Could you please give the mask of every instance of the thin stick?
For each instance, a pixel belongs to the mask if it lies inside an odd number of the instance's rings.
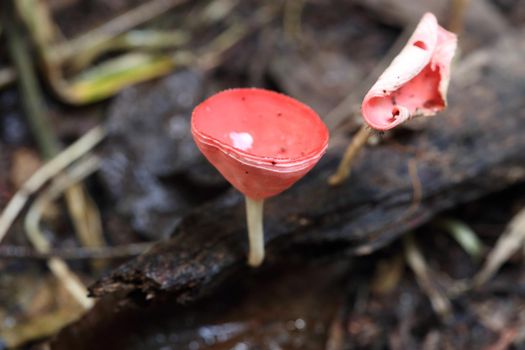
[[[104,246],[106,243],[103,234],[102,222],[99,210],[97,206],[85,188],[85,187],[78,183],[66,189],[64,193],[68,210],[72,219],[72,223],[76,234],[82,245],[91,247],[98,246]],[[100,261],[94,261],[90,263],[94,269],[98,270],[104,267],[104,262]]]
[[[68,247],[52,249],[45,253],[39,252],[32,248],[24,246],[0,245],[0,259],[33,259],[37,260],[41,259],[60,258],[66,260],[80,260],[103,259],[117,259],[140,255],[155,244],[152,242],[141,242],[139,243],[133,243],[114,246],[86,247]]]
[[[343,349],[344,345],[345,335],[344,322],[345,314],[347,313],[346,306],[344,299],[338,302],[339,307],[336,311],[332,321],[329,327],[328,334],[328,338],[325,346],[325,350],[339,350]]]
[[[4,8],[2,19],[5,24],[6,34],[9,53],[17,74],[19,87],[23,103],[23,108],[34,138],[40,150],[47,160],[59,152],[60,146],[57,140],[54,136],[51,125],[47,119],[46,110],[38,86],[39,86],[27,45],[23,38],[20,26],[13,19],[8,13],[13,11],[8,11],[10,5]]]
[[[286,0],[285,7],[283,19],[283,25],[285,32],[289,37],[290,39],[299,41],[299,42],[303,39],[302,30],[302,16],[305,4],[305,0]]]
[[[53,48],[54,54],[58,57],[58,61],[62,61],[70,57],[76,53],[93,48],[133,28],[169,11],[174,7],[188,2],[188,0],[152,0],[140,5],[133,9],[74,39]]]
[[[414,273],[418,283],[428,297],[435,312],[444,320],[448,320],[452,312],[452,306],[450,301],[447,297],[445,293],[443,293],[433,281],[429,267],[414,239],[412,235],[408,233],[403,239],[404,248],[406,261]]]
[[[54,176],[62,171],[72,163],[92,149],[96,145],[105,137],[106,133],[103,127],[97,126],[91,130],[74,143],[48,162],[33,174],[15,194],[11,199],[3,211],[0,216],[0,243],[7,232],[25,205],[29,198]]]
[[[252,199],[247,196],[245,196],[249,243],[249,251],[248,264],[253,267],[256,267],[260,266],[264,259],[265,254],[264,247],[263,213],[263,208],[264,200],[258,200]]]
[[[464,19],[469,0],[451,0],[451,9],[450,13],[448,29],[453,32],[460,35],[463,30],[464,24]]]
[[[43,235],[40,234],[39,224],[42,214],[52,201],[58,198],[66,190],[71,186],[77,183],[98,169],[100,165],[100,161],[96,156],[92,156],[79,162],[69,169],[67,173],[62,174],[56,177],[52,184],[35,200],[28,211],[24,221],[24,226],[31,241],[39,252],[48,252],[50,248],[49,244]],[[38,232],[38,234],[33,235],[34,232]]]
[[[66,263],[62,260],[58,258],[51,258],[48,262],[48,267],[56,277],[62,284],[75,300],[86,310],[88,310],[92,308],[94,304],[94,300],[87,297],[88,293],[87,288],[83,284],[81,280],[69,269]]]
[[[268,24],[274,17],[276,12],[276,8],[269,6],[268,7],[264,7],[257,11],[248,25],[243,22],[238,22],[236,21],[230,26],[218,35],[208,44],[202,54],[199,54],[199,58],[197,60],[198,67],[206,71],[214,68],[220,64],[222,56],[226,52],[256,30]]]
[[[15,82],[17,77],[16,71],[11,67],[5,67],[0,69],[0,89],[2,89],[7,86]]]
[[[349,176],[351,169],[353,163],[357,155],[366,143],[372,131],[372,130],[368,125],[364,124],[359,130],[353,138],[352,141],[346,150],[342,160],[340,163],[336,173],[329,178],[328,183],[333,186],[339,185]]]
[[[30,241],[37,250],[42,253],[46,253],[50,251],[50,245],[46,238],[40,229],[40,219],[44,211],[50,204],[54,200],[70,187],[76,184],[92,173],[97,170],[100,165],[100,161],[96,156],[91,156],[72,167],[69,172],[58,177],[50,187],[33,203],[26,216],[24,224],[27,236]],[[69,269],[67,265],[62,259],[54,257],[48,260],[48,267],[71,295],[80,305],[86,309],[90,309],[94,304],[93,300],[87,297],[87,290],[79,278]]]
[[[60,152],[60,144],[49,122],[46,107],[40,91],[35,71],[27,45],[23,38],[20,26],[5,13],[4,18],[8,27],[7,33],[8,37],[9,50],[19,77],[18,81],[23,99],[23,105],[30,126],[39,148],[45,159],[50,159]],[[89,236],[99,243],[103,241],[101,232],[99,218],[94,215],[88,218],[87,214],[96,213],[97,209],[89,199],[87,192],[80,183],[68,189],[66,199],[67,205],[78,234],[84,237]],[[52,31],[39,27],[40,43],[47,41]],[[49,23],[49,17],[46,21],[31,23],[33,27],[39,23]],[[39,11],[45,11],[46,7],[42,7]],[[47,28],[52,26],[48,24],[42,26]]]
[[[474,277],[471,284],[475,287],[479,287],[491,279],[504,263],[508,261],[514,254],[525,246],[525,208],[523,208],[514,216],[498,239],[494,248],[490,251],[482,268]]]

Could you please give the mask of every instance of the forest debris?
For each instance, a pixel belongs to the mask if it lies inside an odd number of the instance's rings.
[[[369,137],[373,131],[367,124],[363,124],[356,134],[352,138],[351,142],[345,151],[342,159],[338,167],[336,172],[328,178],[328,183],[332,186],[337,186],[344,182],[350,174],[352,165],[362,149],[366,144]]]
[[[17,189],[23,186],[24,183],[29,179],[31,175],[41,167],[42,162],[39,156],[32,150],[28,148],[22,148],[15,150],[12,156],[12,163],[9,176],[11,184]]]
[[[375,273],[371,282],[370,288],[373,293],[384,295],[384,294],[388,294],[394,290],[398,285],[399,281],[402,279],[405,266],[403,255],[398,254],[385,260],[379,261]]]
[[[68,102],[78,104],[95,102],[108,97],[125,87],[166,74],[178,66],[187,65],[195,58],[191,55],[179,54],[175,54],[171,56],[147,53],[138,52],[125,54],[104,62],[83,72],[78,76],[72,79],[71,84],[65,85],[55,80],[51,81],[53,85]]]
[[[55,157],[49,161],[32,175],[30,179],[19,189],[11,199],[0,215],[0,243],[16,218],[30,197],[52,178],[62,171],[72,163],[87,153],[105,137],[105,130],[100,126],[92,129],[82,137],[65,149]]]
[[[403,240],[405,251],[405,255],[408,266],[410,266],[416,277],[418,283],[429,299],[435,312],[445,321],[449,319],[452,314],[452,306],[450,301],[444,292],[440,288],[434,280],[435,279],[427,264],[412,235],[406,235]]]
[[[391,46],[388,51],[383,57],[366,76],[361,77],[360,84],[343,99],[330,110],[325,119],[330,130],[335,131],[341,125],[350,118],[360,114],[361,112],[360,100],[372,85],[380,76],[380,75],[390,63],[395,56],[396,56],[408,39],[416,25],[414,22],[405,26],[402,32]]]
[[[17,8],[35,42],[44,65],[46,75],[50,85],[62,100],[71,104],[78,105],[95,102],[112,96],[124,88],[137,83],[165,75],[176,68],[195,65],[204,70],[213,68],[221,62],[224,53],[248,35],[274,18],[277,6],[273,5],[263,6],[258,9],[250,20],[242,21],[235,21],[199,49],[176,49],[169,52],[142,52],[135,50],[104,61],[75,75],[71,78],[66,77],[63,65],[66,59],[73,54],[82,56],[82,49],[86,53],[85,57],[91,60],[101,45],[105,45],[117,35],[163,13],[174,6],[187,2],[187,0],[152,0],[140,6],[71,42],[65,44],[59,48],[53,48],[52,43],[56,40],[53,21],[46,5],[38,0],[24,0],[17,3]],[[76,62],[76,66],[83,66],[83,62]]]
[[[162,49],[173,49],[189,42],[190,38],[186,32],[177,30],[167,31],[142,29],[140,30],[132,30],[123,34],[96,47],[91,50],[80,55],[73,56],[71,64],[73,69],[80,70],[90,65],[97,58],[103,54],[116,51],[131,50],[135,50],[157,52],[161,52]]]
[[[142,243],[134,243],[112,246],[82,247],[78,247],[51,249],[46,253],[39,252],[24,246],[16,246],[4,244],[0,245],[0,258],[5,259],[9,258],[18,259],[48,259],[55,257],[65,260],[100,259],[116,259],[129,257],[139,255],[152,247],[153,243],[148,242]]]
[[[483,349],[484,350],[506,350],[510,348],[518,334],[516,328],[503,329],[498,340],[493,344]]]
[[[61,195],[69,188],[80,181],[99,167],[99,160],[95,157],[89,157],[84,160],[79,162],[66,173],[58,177],[50,187],[37,198],[30,208],[26,216],[24,225],[28,238],[38,251],[42,253],[47,253],[50,249],[50,245],[39,227],[40,219],[44,210],[55,199]],[[55,276],[62,282],[64,286],[77,301],[81,305],[87,310],[93,306],[93,300],[87,298],[86,288],[75,274],[71,272],[66,263],[61,258],[53,257],[48,260],[48,266]]]
[[[343,323],[343,317],[342,312],[338,311],[335,316],[331,323],[329,328],[327,340],[325,350],[342,350],[344,345],[345,331]]]
[[[214,1],[209,1],[206,5],[202,12],[197,15],[196,24],[192,18],[192,20],[195,24],[193,25],[204,24],[208,24],[211,22],[217,22],[224,19],[228,17],[235,8],[240,2],[240,0],[216,0]]]
[[[251,31],[245,23],[239,21],[232,24],[232,25],[222,32],[208,44],[207,51],[201,51],[196,58],[198,68],[205,70],[209,70],[219,65],[222,60],[222,55],[235,45]],[[270,18],[261,18],[255,20],[255,23],[260,24],[265,22]],[[259,15],[264,15],[263,11],[259,9]]]
[[[486,249],[486,248],[480,239],[477,235],[467,224],[456,219],[450,218],[443,218],[436,221],[436,225],[448,231],[451,235],[464,250],[475,260],[479,260],[482,256]]]
[[[73,185],[66,189],[64,193],[69,212],[72,218],[72,222],[77,236],[83,246],[90,247],[105,246],[106,244],[103,233],[102,222],[98,207],[85,188],[77,185]],[[95,261],[91,263],[94,269],[99,269],[103,267],[104,263],[99,261]],[[99,167],[100,160],[96,159],[97,164],[94,169],[90,169],[84,176],[90,171],[94,170]],[[51,205],[51,203],[47,203],[46,207]],[[75,165],[78,167],[81,163]]]
[[[300,100],[308,102],[324,119],[331,130],[335,130],[335,125],[354,111],[354,105],[359,105],[359,100],[379,75],[380,71],[370,79],[365,79],[368,72],[378,65],[378,59],[391,44],[391,39],[395,38],[395,34],[381,26],[366,15],[362,9],[354,3],[333,1],[320,3],[306,2],[302,10],[300,42],[296,43],[286,40],[288,31],[286,27],[282,30],[266,31],[266,35],[272,35],[273,40],[272,49],[268,50],[270,62],[262,62],[283,91]],[[326,20],[323,26],[318,24],[318,14],[336,6],[338,12],[331,12],[335,19]],[[333,117],[334,112],[329,112],[350,93],[356,97],[337,110],[337,115]],[[289,0],[285,9],[292,8],[299,5],[303,1]]]
[[[17,70],[19,77],[19,85],[22,97],[22,102],[33,136],[37,143],[40,151],[45,159],[50,159],[60,152],[60,143],[48,121],[49,117],[38,82],[27,44],[24,39],[20,26],[8,16],[13,16],[14,6],[6,6],[7,11],[12,9],[11,13],[2,13],[5,21],[11,59]],[[104,244],[100,220],[96,206],[81,183],[76,183],[68,189],[65,197],[72,221],[81,240],[90,244]],[[32,18],[35,22],[31,22],[34,26],[39,27],[39,19],[48,24],[42,25],[46,28],[37,28],[42,41],[47,41],[52,34],[53,29],[46,19],[47,18]],[[45,6],[42,2],[38,2],[36,11],[42,10]],[[19,1],[18,6],[28,5],[28,1]]]
[[[476,275],[473,280],[473,285],[478,288],[489,280],[509,258],[522,248],[525,243],[525,209],[520,210],[510,222],[505,230],[498,240],[495,247],[490,252],[485,263],[480,271]]]
[[[367,150],[367,157],[358,162],[350,180],[335,190],[322,185],[340,157],[338,148],[329,153],[312,172],[295,186],[267,204],[265,210],[267,242],[271,247],[269,264],[279,256],[298,256],[321,255],[325,252],[369,253],[387,244],[402,234],[428,220],[437,213],[453,206],[505,188],[525,178],[525,141],[523,134],[525,127],[525,102],[521,93],[525,76],[525,67],[521,64],[525,49],[522,33],[518,32],[498,45],[467,58],[458,68],[449,92],[449,109],[438,118],[430,119],[423,130],[400,139],[407,149],[417,149],[417,172],[421,187],[419,205],[405,214],[413,205],[414,190],[407,165],[414,156],[411,151],[402,151],[388,143]],[[185,216],[170,240],[156,245],[149,252],[122,266],[91,287],[92,294],[98,296],[118,291],[140,291],[153,296],[158,291],[172,291],[179,302],[195,299],[210,288],[221,278],[236,271],[244,261],[246,245],[239,237],[245,236],[244,210],[240,195],[229,193]],[[494,118],[505,114],[510,118]]]
[[[165,13],[175,7],[184,4],[188,0],[150,0],[115,18],[105,23],[101,26],[81,35],[80,36],[50,49],[60,62],[75,56],[81,56],[85,51],[89,51],[125,32],[156,17]]]
[[[38,146],[39,150],[45,159],[48,159],[55,155],[60,148],[59,141],[55,136],[51,125],[47,119],[46,111],[33,63],[30,56],[29,47],[23,35],[21,27],[13,20],[14,10],[7,2],[2,10],[2,19],[5,25],[8,48],[11,61],[15,67],[18,76],[17,80],[22,98],[22,106],[34,139]],[[42,30],[42,35],[45,35],[46,30]]]
[[[457,34],[461,34],[463,30],[465,13],[468,7],[470,0],[451,0],[451,4],[449,14],[449,19],[447,29]]]
[[[285,34],[287,35],[289,39],[294,40],[300,43],[303,39],[302,19],[302,15],[304,8],[305,4],[305,0],[286,0],[285,5],[283,20],[283,25]]]
[[[0,298],[0,315],[3,321],[0,330],[0,344],[9,348],[17,348],[28,342],[48,336],[56,332],[67,324],[79,318],[86,310],[68,296],[68,292],[63,288],[62,284],[49,274],[43,274],[41,268],[36,267],[29,274],[27,270],[10,279],[2,280],[2,294]],[[9,311],[4,319],[2,311]]]
[[[17,75],[15,70],[11,67],[4,67],[0,68],[0,89],[2,89],[7,86],[15,82],[16,80]]]
[[[16,150],[15,150],[12,156],[12,161],[10,171],[10,182],[16,190],[20,189],[24,184],[42,165],[42,161],[36,152],[28,148],[21,148]],[[56,218],[59,214],[59,209],[56,205],[52,204],[46,208],[44,215],[50,218]]]
[[[3,342],[3,344],[9,348],[16,348],[32,340],[48,337],[54,334],[66,325],[79,318],[82,312],[78,310],[67,308],[61,308],[42,315],[38,315],[31,319],[21,323],[12,328],[0,331],[0,338]]]
[[[524,327],[525,322],[525,318],[523,314],[523,298],[521,294],[508,293],[505,291],[500,297],[496,297],[494,292],[486,293],[487,297],[478,301],[473,303],[472,309],[479,323],[483,325],[486,329],[495,334],[496,338],[492,337],[491,341],[484,344],[491,344],[480,348],[486,350],[503,350],[511,348],[512,344],[519,346],[525,339]],[[517,282],[512,278],[504,283],[507,287],[511,284],[513,285]]]

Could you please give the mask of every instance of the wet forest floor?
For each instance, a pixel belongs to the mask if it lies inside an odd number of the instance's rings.
[[[146,1],[26,0],[1,6],[0,87],[0,234],[0,347],[35,349],[328,349],[525,349],[525,211],[525,70],[519,63],[525,55],[525,2],[517,0],[471,0],[464,13],[456,6],[463,1],[324,1],[152,0]],[[242,199],[197,151],[189,131],[189,117],[194,106],[215,91],[237,86],[259,86],[283,92],[311,105],[331,128],[331,147],[317,168],[293,188],[267,204],[266,220],[268,259],[259,270],[245,266],[246,243]],[[325,181],[335,169],[345,146],[360,124],[359,101],[425,11],[433,11],[444,26],[455,25],[460,38],[447,111],[429,121],[416,120],[395,132],[377,135],[360,156],[350,179],[341,188],[330,188]],[[8,204],[26,191],[30,194],[11,220],[7,220]],[[36,171],[48,160],[58,159],[45,174]],[[25,182],[36,174],[38,184],[33,188]],[[80,139],[73,151],[63,149]]]

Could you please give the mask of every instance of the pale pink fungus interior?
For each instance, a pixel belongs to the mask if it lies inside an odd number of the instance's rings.
[[[301,103],[282,94],[260,89],[232,89],[213,96],[197,107],[193,117],[194,128],[203,135],[212,139],[220,144],[225,145],[252,156],[275,159],[290,160],[298,159],[318,153],[326,145],[327,133],[325,126],[314,111]]]
[[[428,110],[438,110],[444,107],[445,103],[439,91],[439,86],[440,76],[439,65],[433,68],[430,62],[418,75],[394,91],[388,92],[386,96],[380,96],[371,98],[368,103],[371,113],[375,114],[378,119],[384,119],[385,125],[394,122],[399,113],[399,106],[407,108],[410,115],[416,115],[421,111],[417,110],[422,107]]]

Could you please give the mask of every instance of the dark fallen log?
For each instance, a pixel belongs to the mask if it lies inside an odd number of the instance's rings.
[[[463,60],[455,72],[449,95],[449,108],[445,113],[424,123],[424,128],[407,129],[385,140],[380,146],[368,148],[360,157],[349,180],[342,187],[332,188],[326,184],[326,178],[335,168],[342,150],[335,147],[308,177],[281,195],[268,201],[265,210],[265,226],[269,265],[276,259],[288,259],[292,256],[323,256],[336,253],[367,254],[387,244],[403,233],[427,221],[440,211],[507,187],[525,179],[525,77],[523,32],[493,48],[477,52]],[[231,193],[194,211],[184,219],[170,240],[158,244],[148,252],[120,267],[91,287],[91,294],[98,297],[112,292],[137,291],[150,295],[162,291],[172,292],[179,302],[190,300],[207,291],[225,276],[246,265],[246,242],[244,208],[241,195]]]
[[[305,266],[301,264],[280,266],[278,271],[263,271],[240,281],[232,280],[226,281],[210,296],[190,305],[181,305],[169,298],[157,298],[145,307],[122,300],[123,295],[115,294],[104,297],[80,320],[63,329],[50,343],[51,350],[111,350],[115,349],[136,350],[181,349],[242,349],[242,345],[251,344],[253,349],[290,349],[315,350],[323,349],[335,316],[343,312],[345,296],[345,278],[351,268],[347,261],[332,261],[328,263]],[[413,299],[425,297],[421,295],[411,295]]]

